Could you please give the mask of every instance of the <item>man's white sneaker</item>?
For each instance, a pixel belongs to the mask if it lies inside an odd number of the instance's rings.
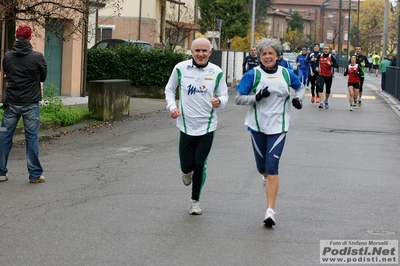
[[[0,176],[0,182],[3,182],[8,180],[8,174],[7,174],[3,176]]]
[[[202,209],[201,211],[199,201],[193,200],[191,200],[190,205],[190,210],[189,214],[192,215],[201,215],[202,213]]]
[[[265,215],[264,224],[266,227],[271,228],[274,224],[275,226],[275,218],[276,214],[273,209],[269,208],[268,208]]]
[[[193,171],[191,172],[187,174],[186,174],[182,172],[182,180],[185,186],[189,186],[192,182]]]

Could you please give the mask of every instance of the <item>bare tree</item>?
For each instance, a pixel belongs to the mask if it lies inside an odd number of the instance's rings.
[[[331,38],[332,36],[332,49],[335,49],[336,38],[338,37],[339,31],[339,26],[337,22],[332,20],[328,21],[330,22],[329,25],[328,25],[331,31],[332,35]]]
[[[106,5],[113,8],[116,16],[122,8],[121,5],[124,0],[97,0],[93,1],[87,0],[6,0],[0,0],[0,15],[6,24],[6,47],[12,47],[14,40],[15,26],[16,22],[23,23],[30,23],[33,28],[43,28],[53,33],[59,38],[66,41],[76,34],[80,35],[84,33],[86,21],[90,12],[94,12],[97,7]],[[63,28],[63,33],[61,37],[57,33]]]
[[[163,26],[158,30],[153,28],[152,32],[159,37],[159,42],[164,48],[173,50],[179,47],[184,47],[184,41],[189,38],[191,34],[194,34],[194,31],[199,30],[198,26],[194,24],[195,14],[194,8],[184,5],[170,3],[169,9],[164,18],[161,19]]]

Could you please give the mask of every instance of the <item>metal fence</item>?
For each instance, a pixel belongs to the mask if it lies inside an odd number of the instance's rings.
[[[400,67],[396,67],[390,66],[391,67],[387,67],[386,71],[385,88],[384,88],[386,92],[390,94],[398,100],[400,100]]]
[[[349,63],[347,58],[341,58],[336,61],[338,61],[339,69],[338,67],[338,72],[343,74],[344,73],[346,69],[349,64]]]
[[[242,66],[244,58],[247,54],[243,52],[232,51],[228,51],[214,50],[210,58],[210,62],[211,62],[221,67],[221,68],[225,74],[228,86],[232,87],[236,87],[237,83],[243,76],[242,70]]]
[[[389,66],[386,70],[385,79],[385,86],[384,90],[398,100],[400,100],[400,67]],[[348,65],[349,64],[347,59],[343,58],[338,60],[339,67],[338,71],[343,74],[345,70]]]

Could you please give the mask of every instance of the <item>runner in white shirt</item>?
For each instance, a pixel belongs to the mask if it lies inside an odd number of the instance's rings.
[[[296,109],[301,109],[305,91],[305,87],[300,81],[293,71],[285,68],[277,64],[281,47],[280,41],[272,38],[263,38],[258,42],[257,49],[258,55],[260,59],[260,66],[256,67],[245,74],[236,89],[238,93],[235,98],[235,103],[239,105],[250,105],[245,122],[251,134],[251,138],[258,172],[262,174],[263,178],[263,186],[266,192],[267,206],[264,222],[266,227],[272,227],[275,223],[275,213],[274,208],[279,186],[279,177],[278,172],[279,162],[283,149],[287,132],[289,128],[290,114],[290,86],[295,90],[295,95],[292,100],[292,104]]]
[[[171,117],[177,120],[177,126],[180,130],[179,151],[180,163],[183,183],[187,186],[192,185],[192,193],[190,205],[190,214],[202,215],[199,203],[202,188],[206,179],[206,172],[207,160],[212,144],[214,137],[214,133],[217,127],[217,118],[216,109],[223,109],[226,105],[228,101],[228,90],[224,75],[221,69],[208,61],[212,51],[210,42],[204,38],[199,38],[193,41],[191,49],[193,60],[188,60],[178,63],[174,68],[165,89],[167,108],[170,112]],[[179,104],[176,103],[176,90],[179,89]]]

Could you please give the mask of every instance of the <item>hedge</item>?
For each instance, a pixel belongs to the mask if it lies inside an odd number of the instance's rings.
[[[174,66],[181,61],[189,59],[189,55],[183,53],[170,50],[160,49],[153,49],[150,51],[146,51],[133,43],[126,43],[117,46],[115,50],[97,48],[88,50],[88,56],[87,79],[89,81],[93,80],[114,79],[129,79],[132,85],[139,86],[163,86],[167,83]]]

